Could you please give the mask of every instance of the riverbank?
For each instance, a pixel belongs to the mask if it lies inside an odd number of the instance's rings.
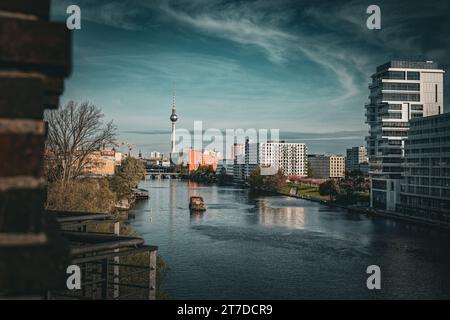
[[[326,206],[331,207],[339,208],[347,210],[353,213],[364,214],[370,216],[377,216],[394,220],[415,224],[424,225],[441,229],[450,230],[450,223],[447,223],[430,219],[421,218],[402,214],[400,213],[394,213],[386,211],[377,210],[366,206],[352,205],[346,205],[337,203],[332,201],[326,200],[295,194],[287,193],[281,191],[274,193],[278,195],[282,195],[299,199],[316,202]]]

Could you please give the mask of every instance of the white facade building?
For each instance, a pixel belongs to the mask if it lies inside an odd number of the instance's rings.
[[[307,177],[307,148],[305,144],[301,143],[296,143],[274,142],[270,141],[259,145],[259,163],[261,167],[269,167],[279,169],[281,169],[286,176],[294,176]]]
[[[383,210],[396,211],[396,205],[400,203],[400,189],[402,176],[402,166],[404,155],[404,144],[409,128],[409,120],[413,118],[439,114],[443,112],[443,79],[444,71],[435,63],[431,61],[422,62],[412,61],[391,61],[378,67],[370,85],[370,101],[366,106],[366,122],[370,127],[369,134],[366,138],[370,166],[369,171],[371,178],[371,207]]]

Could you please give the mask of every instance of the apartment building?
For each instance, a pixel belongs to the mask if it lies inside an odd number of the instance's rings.
[[[330,179],[341,178],[345,177],[345,173],[346,169],[345,164],[345,157],[341,155],[332,155],[316,154],[308,155],[308,165],[310,168],[315,179]]]
[[[438,67],[437,63],[430,61],[413,61],[395,60],[377,67],[376,71],[372,76],[372,82],[369,86],[370,91],[369,102],[366,106],[366,123],[370,126],[369,134],[366,138],[369,160],[369,174],[371,178],[371,207],[382,210],[395,211],[396,205],[400,203],[400,190],[402,179],[402,165],[404,157],[404,142],[408,134],[409,126],[409,120],[420,117],[435,115],[443,112],[443,79],[444,71]]]
[[[442,220],[442,214],[446,214],[450,223],[450,113],[421,118],[412,119],[410,122],[410,128],[408,134],[408,138],[405,142],[405,161],[403,167],[403,181],[400,194],[401,202],[398,206],[398,210],[406,214],[418,216],[438,220]]]

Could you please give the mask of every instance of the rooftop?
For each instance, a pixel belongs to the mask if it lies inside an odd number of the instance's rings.
[[[431,61],[423,61],[403,60],[392,60],[390,61],[377,67],[377,72],[380,72],[386,70],[390,68],[399,68],[420,69],[439,69],[439,66],[437,62]]]

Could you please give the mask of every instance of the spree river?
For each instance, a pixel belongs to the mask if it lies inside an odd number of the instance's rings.
[[[330,208],[317,203],[288,197],[252,195],[248,190],[229,186],[202,186],[191,182],[174,180],[149,180],[141,183],[141,187],[150,190],[150,199],[138,203],[132,211],[134,217],[129,222],[145,240],[147,244],[157,245],[162,256],[170,268],[165,281],[165,290],[172,299],[405,299],[409,298],[426,299],[437,298],[450,299],[450,232],[351,213],[341,209]],[[369,265],[378,265],[381,269],[381,291],[368,291],[366,284],[367,277],[366,270]],[[208,209],[204,214],[191,216],[188,208],[189,196],[202,195]]]

